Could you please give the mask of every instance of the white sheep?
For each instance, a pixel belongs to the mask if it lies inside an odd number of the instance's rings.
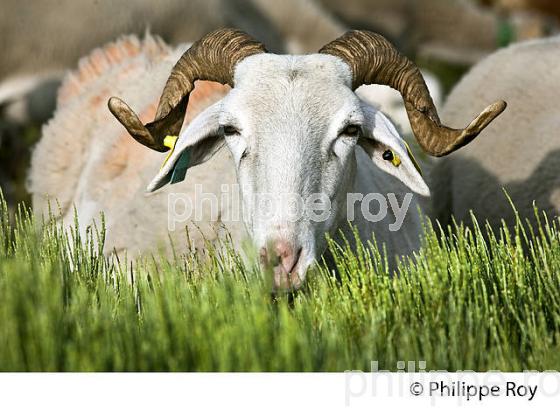
[[[225,29],[210,33],[187,50],[171,70],[182,50],[171,51],[151,37],[139,44],[130,38],[91,56],[61,91],[58,113],[44,131],[44,137],[34,153],[30,182],[37,211],[44,208],[46,194],[57,195],[68,218],[75,203],[82,226],[92,221],[100,210],[107,214],[108,249],[153,249],[166,238],[169,208],[179,193],[197,206],[198,215],[183,224],[197,223],[204,236],[222,226],[232,234],[236,245],[248,234],[265,264],[273,265],[275,289],[291,289],[301,287],[307,270],[326,250],[325,234],[349,233],[347,220],[354,220],[361,240],[370,240],[373,231],[390,256],[408,254],[419,245],[420,219],[412,191],[422,197],[430,194],[405,144],[390,121],[382,113],[359,99],[353,91],[363,84],[376,83],[393,86],[402,93],[414,133],[423,149],[432,155],[443,156],[470,142],[506,106],[502,101],[491,105],[464,130],[452,130],[441,125],[421,74],[416,67],[380,35],[361,31],[350,32],[323,47],[317,55],[278,55],[267,53],[263,45],[240,31]],[[220,196],[224,185],[230,186],[239,185],[242,218],[230,217],[236,201],[207,206],[200,202],[202,195]],[[217,86],[203,98],[192,93],[195,79],[214,81],[234,87],[229,91]],[[109,100],[109,109],[135,139],[153,151],[134,144],[99,105],[111,93],[120,96]],[[158,92],[170,70],[153,122],[144,126],[141,121],[153,115]],[[264,197],[273,205],[282,205],[269,213],[260,201]],[[149,197],[143,191],[151,173],[157,175],[148,185]],[[140,114],[141,120],[120,97],[127,100]],[[301,202],[305,215],[293,213]],[[160,170],[164,152],[172,151]],[[182,128],[186,109],[188,122]]]
[[[478,64],[462,79],[449,96],[442,113],[443,118],[451,124],[459,124],[476,111],[477,104],[497,96],[508,101],[509,109],[487,129],[483,138],[436,164],[433,171],[433,192],[434,216],[444,222],[448,222],[452,214],[458,221],[470,222],[469,210],[473,210],[481,222],[487,218],[493,228],[498,228],[503,218],[510,227],[515,225],[515,214],[502,188],[508,193],[522,218],[533,218],[533,200],[539,209],[551,215],[558,215],[560,210],[560,181],[558,177],[560,166],[560,118],[555,102],[558,94],[560,79],[559,64],[560,36],[517,44],[497,52]]]

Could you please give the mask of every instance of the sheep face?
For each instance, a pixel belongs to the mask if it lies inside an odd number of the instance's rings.
[[[304,281],[306,270],[326,249],[325,233],[333,233],[346,222],[348,193],[355,192],[356,156],[357,145],[361,145],[379,168],[395,176],[417,192],[427,195],[428,189],[408,156],[405,146],[392,124],[379,112],[362,102],[351,89],[351,75],[349,66],[336,57],[327,55],[287,56],[260,54],[246,58],[236,66],[234,88],[220,101],[206,110],[182,131],[175,157],[188,148],[191,156],[191,166],[206,160],[225,143],[234,158],[248,230],[264,264],[272,267],[276,290],[298,289]],[[387,149],[399,156],[402,162],[398,168],[382,157]],[[157,189],[161,183],[157,177],[149,189]],[[173,158],[160,175],[168,174]]]
[[[245,210],[250,217],[247,226],[264,263],[273,265],[275,286],[279,288],[298,287],[305,277],[306,270],[325,247],[325,233],[332,231],[345,216],[345,195],[347,187],[351,186],[355,169],[353,153],[364,118],[357,97],[349,88],[351,79],[348,67],[329,56],[308,56],[304,57],[260,55],[248,58],[237,67],[235,78],[235,87],[224,100],[220,124],[235,161]],[[320,216],[309,215],[304,208],[311,203],[325,214]]]

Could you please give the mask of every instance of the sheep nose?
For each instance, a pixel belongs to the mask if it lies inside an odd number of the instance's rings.
[[[286,273],[290,273],[293,269],[296,264],[300,254],[301,248],[295,251],[292,245],[286,241],[281,240],[274,243],[274,250],[278,258],[279,263],[277,264],[281,265]]]
[[[302,282],[297,272],[297,264],[300,258],[302,247],[294,247],[290,242],[283,240],[272,241],[271,246],[262,248],[260,252],[261,262],[265,265],[272,267],[274,276],[274,286],[275,290],[293,290],[297,289],[301,286]]]

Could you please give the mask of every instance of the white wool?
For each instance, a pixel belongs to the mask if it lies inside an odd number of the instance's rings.
[[[560,165],[560,139],[558,133],[560,119],[556,102],[560,80],[559,62],[560,36],[548,39],[531,41],[514,45],[497,52],[476,65],[460,82],[450,94],[442,112],[442,120],[455,127],[462,126],[469,121],[469,116],[496,98],[505,100],[508,104],[506,111],[489,126],[481,137],[463,149],[436,163],[433,173],[434,216],[446,221],[453,215],[460,221],[470,222],[469,212],[472,208],[481,221],[488,219],[492,227],[499,228],[502,218],[511,226],[515,223],[514,213],[502,189],[506,189],[522,218],[533,219],[533,202],[543,211],[556,216],[560,211],[560,181],[557,176]]]

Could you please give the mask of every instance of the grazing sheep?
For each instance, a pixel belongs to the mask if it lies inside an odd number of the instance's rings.
[[[560,210],[560,179],[557,172],[560,167],[560,117],[556,103],[560,74],[558,70],[560,43],[560,37],[517,44],[495,53],[474,67],[452,91],[443,109],[443,118],[451,124],[459,124],[476,111],[478,104],[498,96],[508,100],[509,110],[486,130],[484,137],[460,151],[438,162],[434,167],[432,191],[435,217],[447,223],[452,214],[457,220],[470,223],[469,210],[473,210],[479,220],[487,219],[493,228],[499,227],[502,217],[510,227],[515,224],[515,215],[502,189],[507,191],[522,218],[533,218],[533,200],[539,209],[551,215],[558,215]]]
[[[224,223],[238,243],[248,233],[264,264],[273,266],[275,289],[296,289],[303,283],[308,267],[322,255],[326,248],[325,234],[349,233],[347,220],[353,220],[363,241],[370,239],[373,231],[390,256],[408,254],[419,245],[420,219],[412,191],[424,197],[430,194],[401,137],[384,114],[359,99],[353,91],[362,84],[379,83],[401,91],[416,139],[427,153],[441,157],[467,144],[505,108],[503,101],[491,105],[465,129],[453,130],[442,125],[419,70],[380,35],[362,31],[350,32],[323,47],[318,54],[294,56],[267,53],[263,45],[238,30],[224,29],[210,33],[189,47],[173,68],[159,100],[154,122],[144,125],[141,120],[153,116],[157,94],[180,51],[171,51],[151,38],[131,48],[131,39],[90,56],[74,80],[68,79],[60,94],[59,108],[34,155],[30,180],[36,208],[40,211],[46,194],[63,194],[63,208],[67,213],[75,202],[82,225],[93,219],[100,210],[106,211],[109,249],[153,249],[162,238],[172,193],[179,193],[196,204],[204,194],[220,195],[224,185],[239,184],[242,218],[229,217],[235,201],[220,202],[218,207],[199,204],[194,211],[204,212],[183,223],[188,226],[193,222],[205,228],[216,228]],[[109,99],[109,109],[135,139],[151,151],[130,143],[98,104],[111,93],[120,96]],[[203,100],[193,90],[195,80],[215,81],[234,88],[226,92],[223,87]],[[152,196],[144,197],[143,187],[151,172],[157,175],[147,187]],[[140,114],[140,119],[121,98],[126,99]],[[168,150],[168,156],[161,169],[162,154]],[[390,216],[377,219],[386,209]],[[264,197],[269,201],[265,207],[259,200]],[[182,127],[186,109],[187,121]]]

